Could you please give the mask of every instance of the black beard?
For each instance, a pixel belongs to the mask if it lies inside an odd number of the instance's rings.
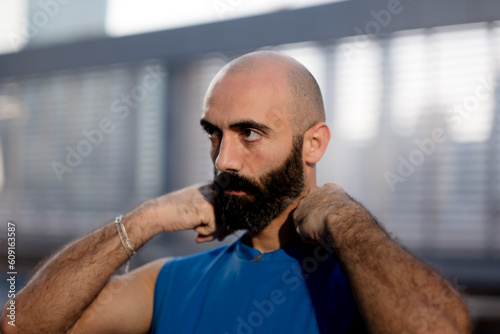
[[[220,172],[215,171],[214,182],[214,188],[216,192],[214,203],[215,216],[218,224],[226,227],[231,233],[238,230],[247,230],[251,233],[257,233],[270,224],[270,222],[285,210],[300,194],[304,187],[304,178],[302,156],[302,137],[295,137],[293,143],[292,152],[281,166],[269,172],[260,178],[260,183],[234,173]],[[244,195],[232,195],[225,193],[225,190],[244,191]]]

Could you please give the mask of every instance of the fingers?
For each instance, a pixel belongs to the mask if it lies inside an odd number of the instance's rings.
[[[220,231],[217,229],[214,222],[210,222],[212,223],[202,223],[194,228],[192,229],[199,234],[197,235],[196,239],[195,239],[197,243],[208,242],[212,241],[219,238]]]
[[[213,235],[205,236],[198,234],[198,235],[195,239],[196,242],[198,243],[209,242],[215,240],[215,237]]]
[[[192,229],[199,234],[198,235],[195,240],[199,243],[212,241],[216,239],[221,242],[226,237],[231,234],[225,227],[216,227],[215,224],[207,224],[203,223]]]

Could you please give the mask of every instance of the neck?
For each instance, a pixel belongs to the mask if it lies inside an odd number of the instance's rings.
[[[296,231],[292,216],[293,212],[303,195],[301,195],[290,204],[285,210],[260,232],[253,234],[247,233],[245,236],[243,241],[250,246],[258,250],[262,253],[269,252],[282,248],[287,248],[300,246],[304,243]]]

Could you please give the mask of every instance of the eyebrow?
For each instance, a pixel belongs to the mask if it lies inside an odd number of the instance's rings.
[[[230,130],[231,129],[254,128],[266,133],[272,132],[272,129],[266,125],[263,124],[249,119],[245,119],[229,125]],[[218,129],[218,127],[217,127],[205,119],[201,119],[199,124],[203,127],[213,127]]]
[[[205,119],[201,119],[200,121],[200,125],[204,128],[209,127],[215,127],[215,126],[206,120]]]

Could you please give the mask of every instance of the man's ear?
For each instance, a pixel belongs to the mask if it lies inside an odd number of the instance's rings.
[[[313,164],[318,162],[321,158],[326,150],[328,143],[330,139],[331,135],[329,128],[325,122],[319,122],[307,130],[304,135],[303,148],[303,158],[306,163]]]

